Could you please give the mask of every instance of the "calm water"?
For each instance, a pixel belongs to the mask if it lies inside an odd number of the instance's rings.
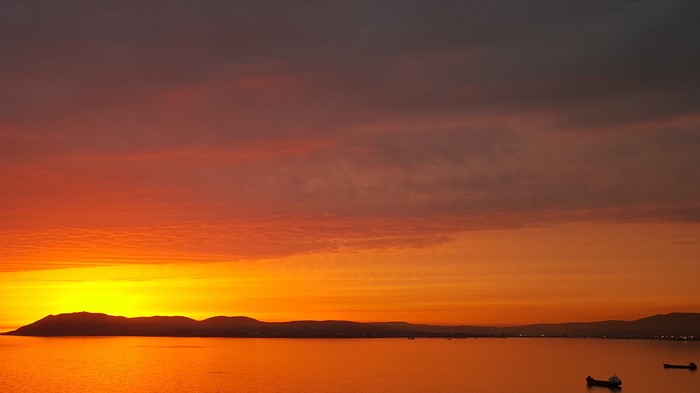
[[[556,339],[415,339],[351,339],[243,339],[123,337],[115,338],[40,338],[0,336],[0,392],[363,392],[538,392],[564,392],[605,393],[611,391],[606,388],[587,388],[584,379],[589,372],[595,377],[606,378],[614,372],[623,380],[623,393],[700,392],[700,372],[662,369],[662,362],[700,363],[700,342],[668,342],[633,340]]]

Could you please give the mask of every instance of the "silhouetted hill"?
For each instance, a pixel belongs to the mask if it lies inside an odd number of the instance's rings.
[[[670,314],[661,314],[632,321],[624,321],[616,320],[596,322],[580,323],[546,324],[521,326],[502,329],[502,333],[512,336],[524,335],[528,336],[595,337],[640,338],[658,338],[669,337],[676,338],[689,337],[693,339],[700,339],[700,313],[672,313]]]
[[[174,317],[147,317],[129,318],[118,316],[111,316],[99,313],[80,312],[68,314],[50,315],[7,334],[39,336],[98,336],[121,335],[127,336],[138,335],[158,336],[169,335],[176,335],[180,332],[189,331],[197,327],[198,322],[192,319],[178,316]]]
[[[182,317],[147,317],[129,318],[96,313],[81,312],[48,316],[14,331],[3,334],[12,335],[37,336],[186,336],[209,337],[402,337],[403,333],[390,327],[347,321],[302,321],[280,322],[263,322],[247,317],[229,317],[219,316],[200,321]]]
[[[81,312],[48,316],[14,331],[2,334],[32,336],[172,336],[195,337],[340,337],[348,338],[371,337],[511,337],[515,336],[548,337],[592,337],[700,339],[700,314],[690,313],[676,313],[652,316],[634,321],[609,321],[578,323],[544,324],[508,327],[466,326],[449,326],[413,324],[402,322],[386,322],[364,323],[348,321],[318,321],[264,322],[243,316],[232,317],[218,316],[199,321],[180,316],[168,317],[159,316],[131,318],[95,313]]]

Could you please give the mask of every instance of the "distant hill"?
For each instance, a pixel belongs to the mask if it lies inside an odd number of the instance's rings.
[[[6,335],[37,336],[166,336],[199,337],[299,337],[303,338],[322,337],[331,338],[418,337],[580,337],[700,339],[700,313],[674,313],[643,318],[635,321],[611,321],[553,324],[543,324],[509,327],[424,325],[401,322],[385,322],[363,323],[348,321],[315,321],[265,322],[242,316],[232,317],[218,316],[200,321],[180,316],[166,317],[160,316],[131,318],[95,313],[80,312],[67,314],[51,315],[11,332],[2,333]]]
[[[198,321],[184,317],[149,317],[129,318],[96,313],[81,312],[48,316],[4,335],[40,336],[168,336],[201,337],[343,337],[347,338],[360,337],[402,337],[413,333],[404,329],[378,324],[371,324],[346,321],[302,321],[280,322],[263,322],[247,317],[228,317],[220,316]],[[424,336],[436,336],[432,333],[418,331],[414,333]]]
[[[505,335],[551,336],[594,337],[637,338],[681,338],[700,339],[700,313],[672,313],[670,314],[661,314],[632,321],[621,321],[617,320],[583,323],[546,324],[522,326],[503,329]]]

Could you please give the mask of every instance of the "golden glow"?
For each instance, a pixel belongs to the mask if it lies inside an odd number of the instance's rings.
[[[570,11],[519,15],[515,29],[493,29],[513,22],[511,15],[465,2],[454,8],[394,4],[369,8],[347,0],[310,7],[296,2],[250,7],[235,1],[218,1],[194,10],[189,2],[163,2],[165,6],[132,1],[115,15],[113,7],[79,7],[0,4],[2,35],[0,116],[0,329],[27,323],[48,314],[85,310],[125,315],[179,314],[196,318],[241,314],[266,320],[310,319],[404,320],[409,322],[499,324],[637,317],[660,312],[700,310],[700,290],[693,280],[700,276],[700,111],[690,87],[697,85],[697,23],[690,17],[665,17],[682,8],[664,6],[663,14],[653,18],[648,7],[633,6],[623,16],[616,1],[564,23],[542,23],[546,18],[567,21]],[[463,29],[461,14],[490,16]],[[646,45],[645,26],[661,32]],[[263,21],[281,21],[273,31]]]
[[[217,315],[244,315],[267,321],[303,319],[345,319],[363,321],[401,320],[420,323],[465,324],[510,324],[535,323],[542,319],[551,322],[640,317],[659,312],[698,310],[700,291],[697,287],[699,244],[683,240],[698,238],[700,231],[696,226],[675,224],[587,224],[583,223],[544,228],[466,232],[453,235],[450,241],[429,247],[348,253],[324,253],[223,263],[123,264],[114,266],[0,273],[0,296],[6,300],[0,305],[1,327],[10,328],[33,321],[46,315],[65,312],[88,311],[128,316],[183,315],[199,319]],[[631,262],[635,268],[633,272],[627,269]]]

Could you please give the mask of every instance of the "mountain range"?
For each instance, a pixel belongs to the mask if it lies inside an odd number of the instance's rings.
[[[700,313],[679,313],[661,314],[632,321],[612,320],[608,321],[552,324],[540,324],[505,327],[477,326],[451,326],[416,324],[401,322],[387,322],[317,321],[265,322],[242,316],[229,317],[219,316],[200,321],[180,316],[159,316],[130,318],[99,313],[80,312],[47,316],[30,324],[2,334],[22,336],[165,336],[188,337],[222,337],[353,338],[408,337],[591,337],[618,338],[659,338],[693,340],[700,340]]]

